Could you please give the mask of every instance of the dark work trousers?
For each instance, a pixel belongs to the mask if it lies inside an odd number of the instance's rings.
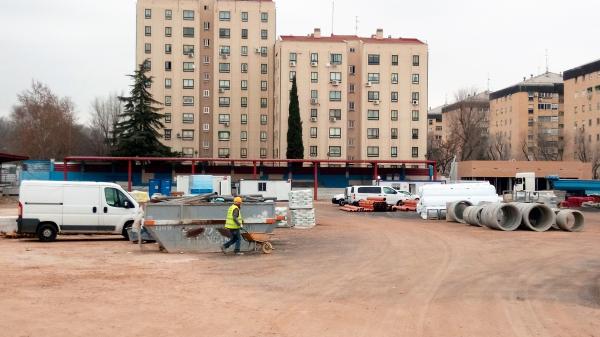
[[[235,246],[234,250],[236,253],[240,251],[241,239],[240,229],[229,229],[230,233],[231,233],[232,237],[229,241],[224,244],[224,246],[227,250],[231,245],[235,244]]]

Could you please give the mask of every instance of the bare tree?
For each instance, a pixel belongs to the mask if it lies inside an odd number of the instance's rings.
[[[503,134],[498,132],[491,137],[489,144],[488,155],[489,159],[493,160],[497,160],[501,161],[510,159],[510,153],[508,144]]]
[[[592,174],[594,180],[600,178],[600,144],[597,143],[594,145],[591,144],[590,136],[588,134],[586,138],[585,128],[581,128],[576,134],[574,138],[575,142],[575,148],[578,159],[583,162],[590,162],[592,166]]]
[[[463,101],[470,97],[476,96],[477,95],[479,90],[476,86],[471,86],[473,87],[466,87],[458,89],[454,94],[454,95],[455,102],[458,102]]]
[[[24,91],[18,95],[18,104],[13,107],[11,118],[13,125],[15,148],[18,152],[29,156],[35,159],[61,158],[71,153],[73,146],[81,141],[75,127],[76,121],[74,110],[74,105],[68,97],[61,98],[56,95],[45,85],[34,80],[30,89]]]
[[[122,103],[119,99],[117,93],[112,93],[106,97],[96,97],[91,104],[91,112],[92,118],[90,123],[89,130],[92,142],[93,152],[94,152],[100,155],[107,155],[111,153],[114,148],[114,136],[113,132],[115,126],[118,121],[119,116],[122,112]]]
[[[0,116],[0,152],[13,152],[13,127],[12,123],[8,118]]]
[[[439,172],[444,175],[448,175],[450,171],[450,165],[453,159],[456,155],[456,145],[453,141],[449,140],[443,140],[429,139],[428,149],[429,149],[427,157],[429,160],[433,160],[437,162],[437,167]]]

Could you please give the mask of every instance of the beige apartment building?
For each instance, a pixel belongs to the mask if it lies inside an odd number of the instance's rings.
[[[564,125],[563,88],[562,75],[547,72],[541,75],[524,79],[521,83],[490,93],[489,132],[491,139],[499,139],[508,145],[510,159],[521,160],[562,160],[563,154],[563,133]]]
[[[428,124],[427,128],[428,146],[428,150],[434,147],[438,144],[441,143],[444,135],[442,109],[446,106],[444,105],[432,109],[428,111]]]
[[[361,37],[350,35],[323,36],[318,28],[309,36],[281,36],[276,45],[275,66],[275,84],[274,157],[284,159],[287,147],[287,128],[289,96],[293,78],[296,76],[305,152],[305,158],[323,159],[376,160],[395,159],[425,159],[427,146],[427,102],[428,46],[416,39],[384,37],[383,30],[379,29],[372,37]]]
[[[565,160],[586,160],[590,161],[600,153],[600,60],[599,60],[565,71],[563,75],[564,85],[564,101],[565,115],[564,120],[565,128],[566,156]]]
[[[275,4],[270,0],[137,0],[137,19],[136,60],[138,64],[145,62],[155,80],[150,89],[153,97],[164,104],[164,144],[188,157],[255,158],[267,158],[272,156],[273,84],[275,32]]]

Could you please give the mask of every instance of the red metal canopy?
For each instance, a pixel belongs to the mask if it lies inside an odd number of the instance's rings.
[[[18,161],[22,161],[30,159],[28,158],[30,157],[20,155],[4,153],[0,153],[0,163]]]

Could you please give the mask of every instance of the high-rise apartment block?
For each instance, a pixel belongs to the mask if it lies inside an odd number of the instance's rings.
[[[263,158],[272,157],[273,93],[274,46],[276,37],[275,26],[275,6],[272,1],[196,0],[137,0],[137,36],[136,57],[138,65],[145,62],[155,80],[150,89],[155,99],[164,103],[164,118],[163,143],[188,157],[208,157]]]
[[[561,160],[563,155],[563,130],[564,126],[563,89],[562,75],[546,72],[544,74],[526,79],[518,84],[490,93],[489,132],[490,138],[502,140],[508,145],[510,158],[518,160]]]
[[[145,63],[154,79],[150,90],[154,98],[164,104],[164,144],[188,157],[253,158],[285,158],[287,146],[287,123],[291,79],[295,76],[297,80],[306,159],[425,159],[427,142],[428,46],[417,39],[384,37],[382,29],[369,38],[341,35],[321,36],[319,29],[309,36],[283,36],[276,43],[275,2],[263,0],[137,0],[137,33],[136,58],[138,64]]]
[[[564,118],[565,130],[566,153],[565,160],[579,160],[592,161],[600,152],[600,60],[599,60],[565,71],[563,75],[564,85],[564,98],[565,116]]]
[[[281,36],[276,45],[275,78],[275,157],[280,158],[285,155],[289,98],[293,77],[297,80],[300,112],[303,125],[303,140],[305,151],[305,158],[362,160],[375,159],[424,159],[426,155],[427,135],[427,84],[428,50],[427,45],[416,39],[384,37],[382,29],[369,38],[345,35],[322,36],[319,29],[315,29],[314,33],[307,36]]]

